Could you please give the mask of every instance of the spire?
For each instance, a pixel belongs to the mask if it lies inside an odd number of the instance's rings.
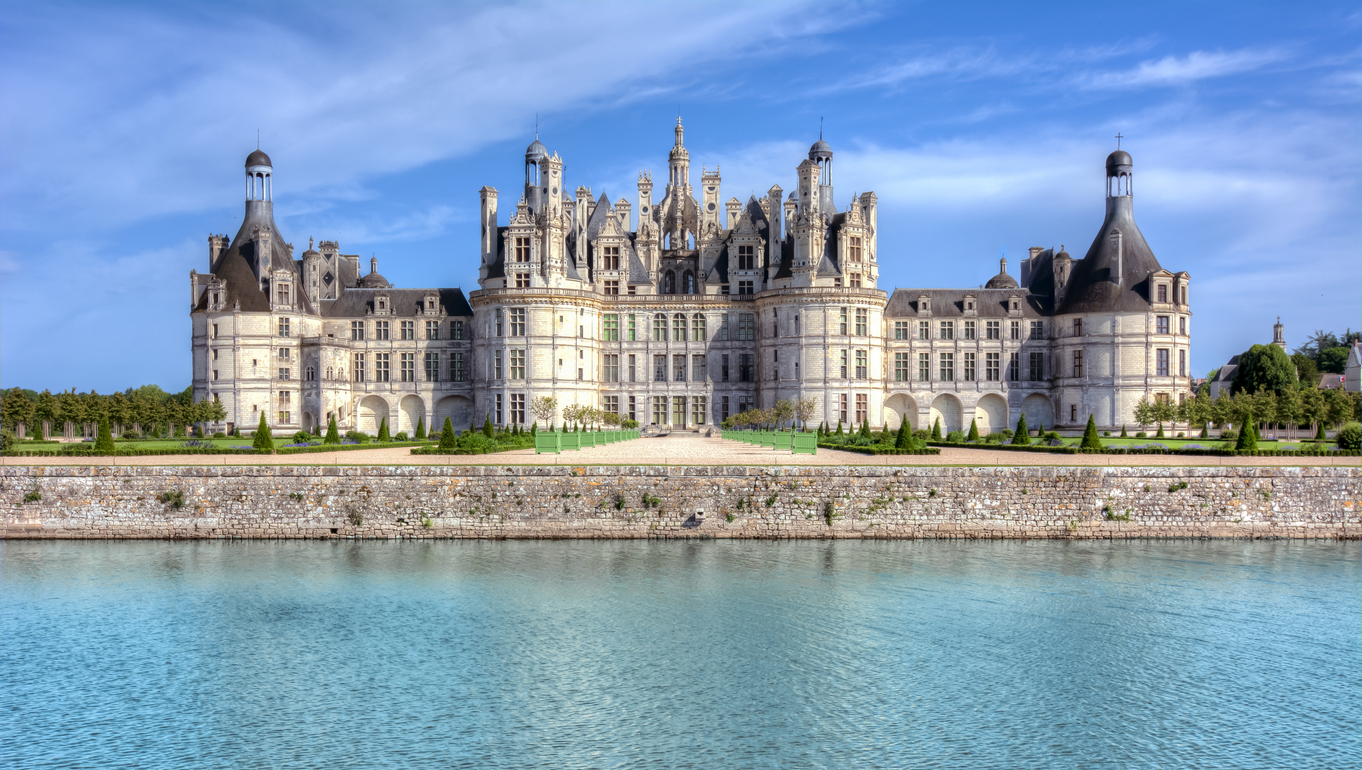
[[[685,147],[683,139],[684,135],[684,129],[682,123],[682,119],[678,114],[675,130],[675,142],[674,147],[679,148]]]

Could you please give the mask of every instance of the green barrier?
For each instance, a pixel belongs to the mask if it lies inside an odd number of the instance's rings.
[[[777,432],[773,434],[772,448],[779,451],[790,451],[791,447],[791,438],[792,434],[784,432]]]
[[[561,449],[566,450],[580,450],[582,445],[580,438],[582,434],[578,432],[560,433],[561,441]]]
[[[561,453],[562,446],[560,438],[562,434],[554,432],[544,432],[535,434],[535,453],[538,454],[546,452]]]
[[[798,433],[793,435],[792,439],[791,454],[817,454],[817,433]]]
[[[769,448],[774,446],[774,433],[764,431],[760,433],[760,446]]]

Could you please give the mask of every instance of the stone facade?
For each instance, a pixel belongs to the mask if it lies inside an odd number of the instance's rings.
[[[796,168],[795,189],[787,195],[775,184],[763,196],[721,201],[721,170],[703,168],[696,188],[679,119],[659,203],[650,171],[639,174],[636,201],[566,187],[565,162],[536,139],[525,155],[525,187],[503,225],[495,188],[482,188],[478,289],[395,289],[375,268],[360,276],[359,259],[327,240],[295,260],[272,220],[272,163],[258,150],[247,160],[247,215],[236,237],[210,236],[209,274],[191,274],[195,395],[222,400],[231,424],[254,427],[263,411],[275,430],[316,429],[336,417],[340,426],[373,432],[385,417],[393,432],[452,420],[459,429],[490,416],[500,424],[529,422],[529,403],[539,395],[600,407],[645,423],[688,427],[718,423],[731,414],[794,397],[814,398],[818,421],[925,428],[940,420],[944,430],[965,430],[973,420],[983,433],[1010,426],[1024,413],[1030,425],[1080,427],[1093,415],[1102,428],[1131,423],[1139,399],[1181,399],[1190,389],[1190,276],[1162,269],[1133,220],[1132,158],[1120,149],[1107,158],[1106,217],[1085,258],[1076,261],[1061,249],[1032,248],[1016,280],[1005,265],[977,289],[896,289],[890,294],[879,285],[878,223],[878,198],[872,191],[835,203],[832,148],[820,138]]]
[[[1360,538],[1362,525],[1358,468],[1106,468],[800,467],[446,467],[20,467],[0,468],[4,538],[317,538],[340,537],[494,538],[1130,538],[1141,537]]]

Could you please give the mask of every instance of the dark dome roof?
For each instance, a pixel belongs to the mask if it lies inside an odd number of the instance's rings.
[[[546,146],[536,138],[527,148],[526,153],[527,158],[539,159],[548,155]]]
[[[272,163],[268,155],[261,150],[257,149],[248,155],[245,164],[246,167],[257,166],[265,166],[272,167]]]
[[[1059,258],[1067,259],[1071,259],[1071,256],[1067,252],[1061,249],[1055,256],[1055,259],[1061,259]]]
[[[1108,171],[1114,170],[1119,166],[1124,166],[1128,167],[1132,166],[1132,158],[1128,153],[1122,150],[1117,150],[1110,154],[1106,161],[1106,167]]]
[[[387,279],[375,272],[371,272],[364,276],[357,281],[357,286],[361,288],[390,288],[391,286]]]
[[[988,289],[1014,289],[1018,288],[1018,283],[1012,276],[1006,273],[1001,273],[991,278],[984,286]]]
[[[831,156],[832,152],[830,145],[821,138],[811,146],[809,153],[810,160],[811,159],[820,154]]]

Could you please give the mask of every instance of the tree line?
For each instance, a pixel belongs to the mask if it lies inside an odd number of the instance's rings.
[[[16,387],[0,392],[0,425],[4,430],[13,431],[22,422],[31,435],[46,422],[54,432],[67,423],[85,428],[106,418],[123,435],[144,435],[162,430],[177,435],[190,426],[225,420],[226,413],[220,402],[215,400],[193,401],[192,386],[179,393],[169,393],[153,384],[107,395],[95,392],[79,393],[73,389],[54,394],[48,390],[36,391]]]

